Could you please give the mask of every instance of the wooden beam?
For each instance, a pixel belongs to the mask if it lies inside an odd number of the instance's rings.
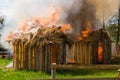
[[[120,67],[120,65],[51,65],[51,68],[54,69],[119,69]]]

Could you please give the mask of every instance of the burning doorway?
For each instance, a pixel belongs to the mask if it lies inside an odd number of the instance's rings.
[[[103,63],[103,45],[100,41],[98,44],[98,63]]]

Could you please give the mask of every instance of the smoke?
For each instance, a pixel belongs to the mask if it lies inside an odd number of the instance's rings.
[[[80,8],[78,8],[79,6],[76,6],[76,9],[77,7],[78,9],[77,13],[73,13],[74,11],[74,9],[69,9],[71,10],[67,11],[67,16],[68,14],[67,18],[67,22],[71,24],[73,26],[74,32],[81,33],[81,30],[85,30],[86,28],[86,24],[89,22],[91,25],[91,31],[94,30],[101,28],[102,28],[103,18],[105,23],[110,19],[110,18],[116,10],[118,7],[118,0],[104,0],[106,1],[102,0],[81,0],[83,1],[79,0],[75,0],[78,2],[76,3],[81,3],[82,1],[82,6],[80,6]],[[74,5],[76,5],[75,3]]]
[[[11,0],[11,3],[10,1],[8,7],[10,7],[6,10],[4,10],[4,15],[6,16],[5,18],[4,27],[2,31],[2,35],[1,40],[2,45],[7,48],[11,48],[10,43],[9,45],[6,41],[6,36],[12,31],[16,31],[18,28],[18,22],[21,20],[32,17],[39,17],[41,15],[42,17],[44,13],[45,14],[47,12],[44,12],[48,10],[45,8],[49,7],[45,5],[49,5],[50,0],[45,1],[39,0],[30,0],[32,1],[28,0]]]
[[[4,12],[3,12],[6,17],[5,18],[4,27],[2,31],[2,35],[1,40],[2,45],[8,48],[11,46],[6,42],[5,43],[6,37],[12,30],[13,32],[16,31],[18,29],[18,25],[19,21],[33,17],[33,18],[40,17],[46,18],[49,14],[52,11],[56,8],[60,8],[61,9],[60,22],[64,22],[66,17],[67,17],[67,15],[65,11],[63,9],[63,5],[65,10],[70,10],[72,7],[75,0],[70,0],[69,2],[66,0],[13,0],[9,1],[8,9],[4,10]],[[76,11],[78,11],[77,8]],[[78,8],[79,10],[79,7]]]
[[[5,37],[7,36],[10,31],[14,31],[17,30],[18,23],[19,21],[27,18],[36,17],[41,17],[45,18],[50,12],[51,11],[58,7],[59,8],[61,9],[60,21],[59,22],[69,23],[73,26],[74,32],[80,33],[82,31],[80,30],[85,30],[86,24],[88,22],[90,22],[92,27],[91,28],[92,30],[97,28],[99,24],[97,23],[102,22],[103,16],[103,11],[104,13],[104,17],[106,22],[111,16],[117,8],[118,3],[117,1],[119,0],[104,0],[106,1],[100,0],[12,0],[10,1],[9,2],[9,6],[8,4],[9,9],[7,9],[4,13],[6,16],[3,30],[1,41],[4,46],[9,46],[5,41]]]
[[[71,24],[74,28],[76,33],[77,32],[79,33],[82,31],[80,30],[85,30],[87,22],[88,23],[89,22],[93,28],[94,26],[94,25],[96,22],[96,20],[97,22],[95,13],[96,11],[95,6],[91,4],[92,3],[87,0],[83,0],[82,3],[81,9],[80,7],[77,13],[73,13],[73,9],[72,8],[69,12],[68,10],[68,15],[67,20],[70,24],[71,22]],[[81,3],[79,1],[76,2]]]
[[[96,9],[96,16],[102,23],[103,19],[103,13],[104,15],[104,20],[107,21],[109,20],[114,13],[118,10],[119,4],[119,0],[93,0],[93,2],[92,4],[95,5]],[[92,1],[92,0],[88,0],[91,1]]]

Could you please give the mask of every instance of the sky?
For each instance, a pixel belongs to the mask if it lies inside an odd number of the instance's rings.
[[[1,10],[6,9],[8,8],[8,1],[6,0],[0,0],[0,9],[3,9]]]
[[[6,15],[6,13],[9,9],[10,5],[9,7],[9,0],[0,0],[0,16]]]

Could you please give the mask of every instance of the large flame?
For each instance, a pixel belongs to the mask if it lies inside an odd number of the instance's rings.
[[[16,32],[25,33],[29,33],[29,31],[30,31],[34,28],[43,27],[43,28],[47,27],[51,27],[55,26],[58,27],[55,25],[60,24],[61,27],[62,25],[61,31],[65,32],[69,30],[70,28],[71,30],[71,26],[72,25],[68,24],[59,23],[60,15],[61,13],[60,8],[57,8],[51,11],[47,10],[50,12],[48,13],[47,14],[45,17],[32,17],[28,19],[24,18],[24,19],[18,22],[18,31]],[[11,40],[12,38],[12,36],[15,36],[11,33],[9,33],[8,37],[7,35],[7,40]]]
[[[31,28],[38,27],[40,25],[44,26],[42,27],[47,27],[51,25],[56,25],[58,23],[60,16],[60,10],[61,9],[57,8],[54,10],[50,12],[52,13],[50,13],[45,17],[44,18],[42,17],[37,18],[39,17],[32,17],[29,19],[25,19],[19,22],[18,24],[19,30],[23,32],[24,34],[24,32],[28,32]]]

